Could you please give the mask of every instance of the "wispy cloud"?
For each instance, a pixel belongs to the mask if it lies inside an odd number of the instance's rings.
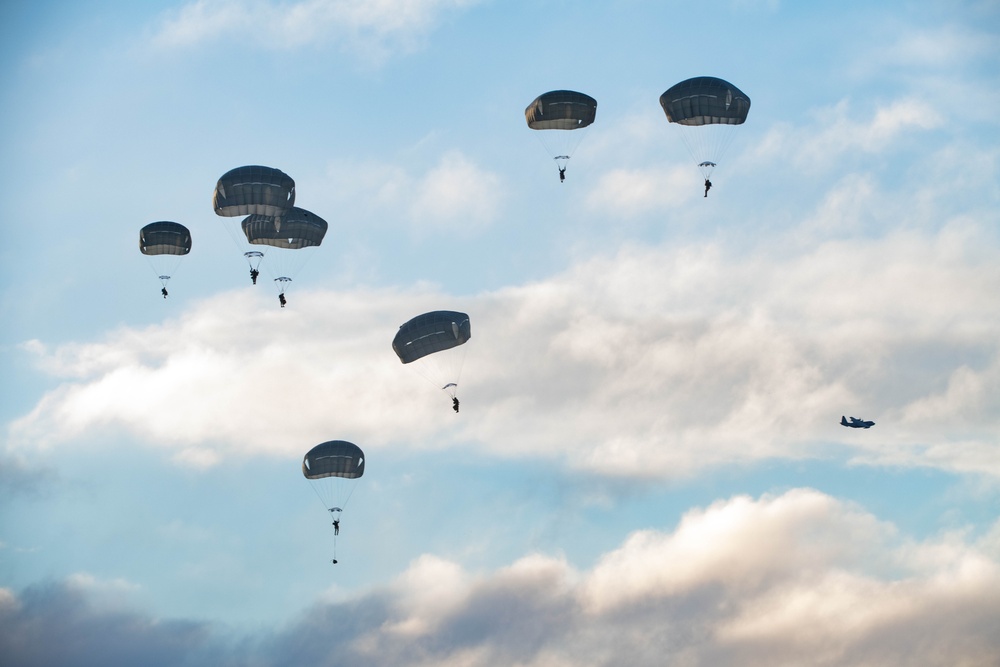
[[[914,29],[911,25],[905,30],[895,31],[894,38],[872,47],[873,56],[881,62],[897,67],[954,71],[956,67],[978,61],[997,57],[1000,53],[994,32],[951,23],[921,29]],[[994,18],[996,8],[992,7]],[[989,28],[984,23],[981,28]]]
[[[330,198],[328,205],[341,215],[350,214],[365,218],[387,218],[385,225],[394,227],[394,231],[416,235],[441,234],[464,236],[483,231],[499,219],[507,200],[506,188],[501,177],[458,150],[448,150],[424,171],[407,170],[393,163],[370,160],[359,162],[340,161],[329,164],[324,179],[337,184],[336,192],[325,195]]]
[[[591,212],[608,214],[625,219],[652,212],[666,210],[672,205],[678,204],[698,195],[697,189],[691,187],[693,168],[676,166],[650,169],[612,169],[602,175],[596,187],[585,196],[585,204]]]
[[[755,152],[756,159],[773,159],[793,165],[796,169],[808,172],[824,171],[841,162],[844,155],[850,153],[873,155],[885,150],[889,144],[908,134],[934,129],[945,123],[945,117],[940,109],[927,100],[909,98],[901,99],[859,112],[853,108],[857,105],[846,99],[830,107],[813,112],[815,125],[796,128],[780,124],[774,126],[762,140]]]
[[[152,38],[153,45],[167,49],[185,48],[202,43],[238,38],[243,48],[290,50],[327,43],[336,44],[339,49],[353,52],[366,60],[377,63],[396,53],[410,52],[420,47],[428,35],[446,15],[476,5],[479,0],[304,0],[298,2],[271,2],[267,0],[196,0],[164,15]]]
[[[488,226],[497,219],[502,195],[502,190],[499,176],[483,170],[459,152],[452,152],[443,156],[441,162],[416,184],[416,195],[410,207],[411,215],[423,229],[428,227],[461,232],[480,230]]]
[[[48,468],[41,468],[28,462],[30,460],[17,456],[0,454],[0,499],[8,500],[14,497],[37,497],[47,495],[52,492],[52,481],[58,478],[58,474],[53,470]]]

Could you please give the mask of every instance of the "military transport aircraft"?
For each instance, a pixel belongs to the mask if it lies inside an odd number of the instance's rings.
[[[867,429],[874,425],[875,421],[866,421],[851,417],[849,423],[843,415],[840,424],[846,427]]]

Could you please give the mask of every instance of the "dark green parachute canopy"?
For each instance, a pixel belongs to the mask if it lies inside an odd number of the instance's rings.
[[[597,103],[595,99],[585,94],[573,91],[563,90],[558,90],[545,93],[536,98],[525,110],[526,122],[531,129],[540,130],[556,129],[561,130],[571,130],[586,127],[594,122],[596,114]]]
[[[305,455],[302,465],[303,475],[308,479],[319,479],[331,477],[337,477],[351,479],[360,478],[364,473],[364,453],[357,445],[343,440],[333,440],[316,445]]]
[[[262,166],[244,166],[229,171],[218,180],[213,197],[213,208],[218,215],[230,217],[255,214],[271,216],[278,216],[294,205],[295,195],[295,184],[292,178],[278,169]]]
[[[185,226],[175,222],[165,221],[157,221],[144,226],[140,231],[139,247],[141,252],[146,255],[185,255],[189,253],[191,248],[191,233]]]
[[[292,207],[279,217],[266,215],[254,214],[243,220],[242,228],[248,242],[255,245],[265,245],[289,249],[300,249],[320,245],[328,229],[328,223],[318,216],[304,209]]]
[[[404,365],[430,354],[462,345],[471,338],[471,326],[468,314],[454,311],[433,311],[416,317],[401,325],[392,342],[393,349]]]
[[[713,77],[696,77],[681,82],[671,87],[660,96],[660,103],[669,121],[683,125],[695,126],[721,124],[728,125],[738,125],[745,122],[751,103],[749,97],[729,82]]]

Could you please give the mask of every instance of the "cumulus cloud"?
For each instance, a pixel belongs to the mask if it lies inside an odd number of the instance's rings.
[[[132,609],[109,608],[100,604],[95,604],[89,591],[73,583],[48,583],[31,587],[16,595],[8,589],[0,589],[0,652],[10,664],[27,666],[59,664],[121,666],[132,664],[157,665],[181,665],[193,650],[203,646],[209,637],[209,626],[203,623],[183,621],[159,621]]]
[[[144,329],[122,328],[98,342],[54,348],[35,342],[27,345],[43,370],[66,379],[8,428],[10,449],[54,446],[115,429],[131,432],[141,441],[168,448],[180,463],[206,467],[231,454],[300,454],[301,443],[325,438],[331,423],[374,447],[474,447],[498,456],[562,458],[567,465],[614,476],[684,476],[708,466],[778,457],[808,458],[838,440],[858,460],[1000,474],[993,451],[1000,428],[1000,315],[995,296],[1000,290],[1000,273],[982,228],[960,221],[934,232],[900,231],[863,243],[832,240],[786,255],[767,245],[754,250],[715,244],[623,248],[587,259],[545,280],[458,299],[429,287],[300,293],[293,310],[267,308],[247,291],[224,294],[200,303],[180,319]],[[474,336],[463,351],[461,418],[454,419],[441,392],[390,352],[391,333],[411,314],[445,307],[471,313]],[[836,425],[842,413],[876,419],[877,428],[859,435]]]
[[[79,355],[59,349],[41,361],[52,372],[73,378],[86,373],[85,382],[70,382],[44,397],[33,415],[49,414],[43,424],[30,415],[25,423],[24,444],[42,446],[74,437],[103,424],[117,425],[176,451],[179,461],[197,465],[215,463],[224,452],[252,453],[287,451],[293,442],[314,441],[324,430],[320,423],[358,413],[358,405],[375,405],[382,399],[396,404],[397,418],[416,420],[418,407],[408,398],[409,389],[398,381],[398,363],[389,350],[388,339],[370,335],[372,331],[393,331],[398,324],[400,296],[393,293],[326,294],[316,303],[312,294],[301,293],[296,300],[304,310],[266,314],[254,295],[236,292],[209,299],[194,313],[162,326],[118,331],[101,350],[84,346]],[[304,315],[317,307],[329,313],[323,324]],[[363,432],[375,430],[373,422]]]
[[[703,510],[690,510],[673,533],[667,534],[652,529],[632,534],[621,548],[603,557],[588,579],[585,598],[587,608],[595,614],[630,608],[650,598],[687,594],[696,589],[719,582],[740,595],[768,588],[776,581],[788,578],[812,578],[817,573],[836,567],[879,569],[880,563],[872,562],[869,549],[891,535],[891,527],[879,523],[869,514],[812,490],[797,490],[775,498],[766,497],[759,501],[744,496],[718,502]]]
[[[337,602],[317,602],[283,629],[240,640],[196,621],[159,621],[137,611],[101,608],[76,586],[64,583],[32,587],[20,593],[0,589],[0,650],[16,664],[67,664],[68,650],[104,665],[128,664],[142,644],[166,664],[465,665],[714,665],[840,665],[993,666],[1000,647],[995,629],[1000,619],[1000,562],[995,554],[953,534],[915,542],[863,509],[809,489],[795,489],[781,495],[753,498],[739,496],[690,511],[672,531],[649,529],[636,532],[586,571],[555,555],[529,554],[493,572],[468,572],[458,564],[427,553],[388,584]]]
[[[380,61],[397,52],[408,52],[418,48],[431,30],[448,14],[476,4],[478,0],[305,0],[299,2],[277,3],[266,0],[196,0],[166,14],[156,29],[151,42],[162,48],[177,49],[215,40],[239,37],[243,45],[255,45],[261,48],[287,50],[332,41],[373,61]]]

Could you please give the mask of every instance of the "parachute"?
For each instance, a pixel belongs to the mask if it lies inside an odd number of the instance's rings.
[[[295,204],[295,184],[293,179],[280,170],[263,166],[244,166],[229,171],[218,180],[213,196],[213,207],[217,215],[228,217],[259,215],[279,218]],[[247,260],[256,284],[256,275],[264,255],[261,251],[248,245],[239,224],[227,223],[226,228],[235,245]]]
[[[247,242],[253,246],[261,248],[260,255],[267,258],[264,265],[272,277],[279,290],[279,294],[283,294],[287,285],[310,258],[314,249],[321,244],[328,228],[328,223],[317,215],[301,208],[291,207],[281,217],[253,214],[244,219],[241,224],[242,232]]]
[[[139,246],[141,253],[147,257],[151,267],[161,282],[163,296],[166,297],[166,289],[167,283],[179,264],[179,259],[190,252],[192,243],[190,231],[184,225],[169,221],[159,221],[148,224],[140,229]]]
[[[415,317],[401,325],[392,342],[392,348],[403,364],[419,362],[415,367],[424,378],[447,393],[452,399],[456,399],[458,383],[464,361],[465,350],[451,349],[464,345],[471,337],[471,324],[468,314],[454,311],[433,311]]]
[[[595,121],[597,104],[595,99],[585,94],[567,90],[558,90],[545,93],[536,98],[525,110],[525,118],[530,129],[537,130],[546,130],[537,135],[548,153],[555,159],[562,179],[568,161],[584,136],[583,132],[567,132],[573,130],[581,130],[591,125]]]
[[[339,533],[341,516],[354,490],[357,479],[363,476],[365,467],[365,457],[363,451],[355,444],[341,440],[332,440],[317,445],[307,452],[302,463],[302,471],[304,476],[310,483],[317,496],[330,514],[334,527],[334,563],[336,563],[336,544]]]
[[[748,96],[730,83],[719,78],[703,76],[689,79],[672,86],[660,96],[660,104],[669,122],[678,127],[681,138],[706,181],[734,138],[733,129],[746,121],[751,102]]]
[[[282,217],[278,217],[255,214],[244,219],[241,226],[247,241],[252,244],[294,250],[318,246],[321,244],[328,228],[328,223],[318,216],[304,209],[293,207],[286,211]]]
[[[294,205],[295,197],[295,184],[293,179],[280,170],[262,166],[244,166],[229,171],[218,180],[213,197],[213,206],[216,213],[221,216],[231,217],[255,214],[274,216],[279,216],[286,210]]]

